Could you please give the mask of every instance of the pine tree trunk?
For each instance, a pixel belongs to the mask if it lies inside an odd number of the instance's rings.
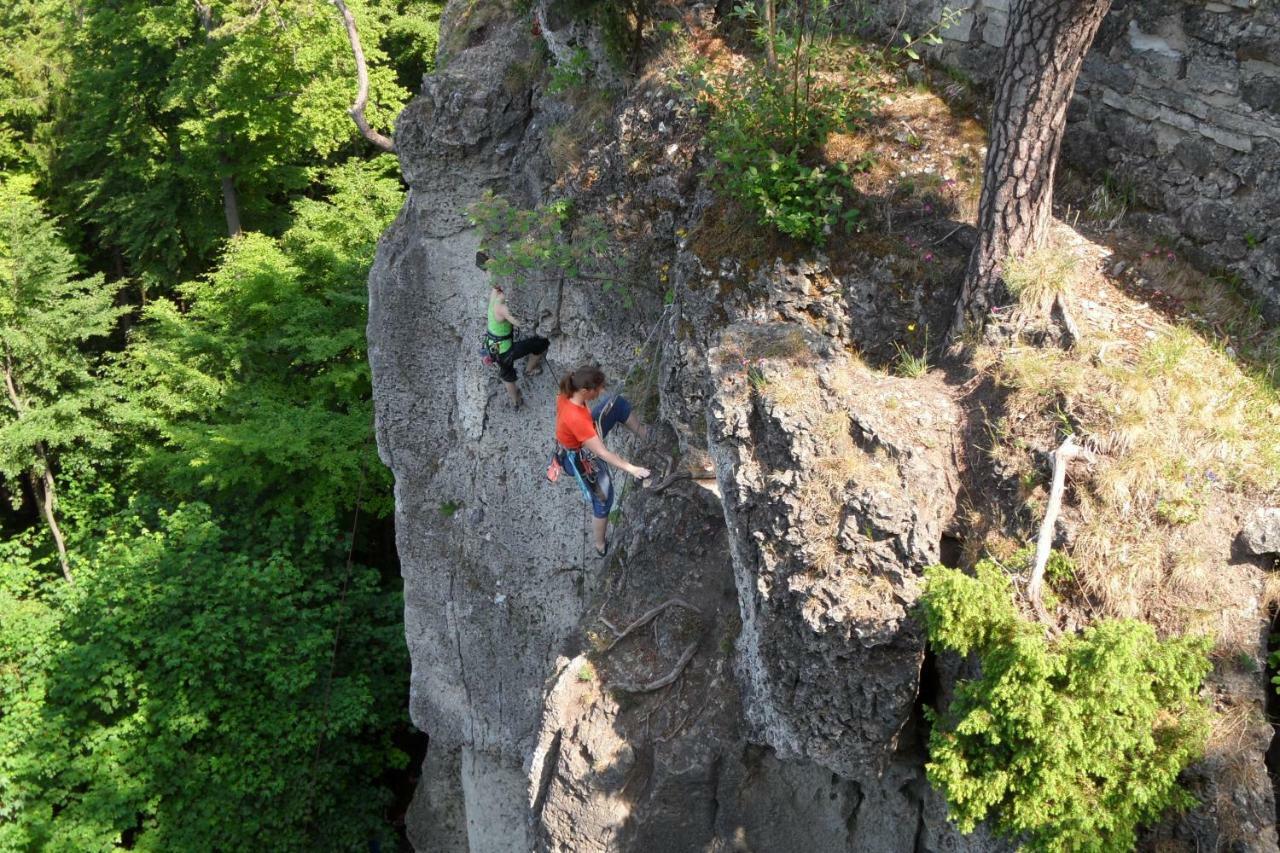
[[[978,241],[971,255],[948,338],[953,343],[970,329],[981,329],[989,310],[1003,297],[1002,267],[1008,257],[1019,257],[1043,244],[1052,211],[1052,187],[1065,125],[1065,117],[1085,55],[1111,5],[1111,0],[1015,0],[1011,10],[991,122],[978,219]]]

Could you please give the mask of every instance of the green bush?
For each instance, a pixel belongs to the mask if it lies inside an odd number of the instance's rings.
[[[934,717],[927,777],[946,797],[952,819],[967,833],[989,817],[998,832],[1038,851],[1117,851],[1133,849],[1138,825],[1157,819],[1169,807],[1188,807],[1193,798],[1176,783],[1179,772],[1201,753],[1209,731],[1209,711],[1197,694],[1210,665],[1207,656],[1211,643],[1207,637],[1183,637],[1160,641],[1150,625],[1132,620],[1099,622],[1079,634],[1047,640],[1042,626],[1023,618],[1013,607],[1010,581],[994,562],[984,561],[976,567],[976,578],[941,566],[930,566],[921,607],[929,638],[938,649],[979,656],[982,676],[958,684],[952,704]]]
[[[487,190],[482,198],[468,208],[468,218],[481,232],[481,249],[490,256],[485,269],[495,277],[515,284],[558,277],[598,282],[604,292],[616,291],[625,303],[631,302],[626,282],[632,275],[624,256],[615,250],[605,223],[596,215],[576,216],[570,199],[558,199],[532,209],[517,208],[504,198]]]
[[[573,88],[585,85],[590,75],[591,62],[589,53],[584,48],[577,48],[566,63],[555,65],[551,72],[551,79],[547,86],[547,92],[554,95],[563,93]]]

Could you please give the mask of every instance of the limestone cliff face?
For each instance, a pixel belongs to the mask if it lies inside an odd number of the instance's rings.
[[[824,339],[807,339],[799,327],[731,326],[711,355],[717,391],[708,424],[730,531],[743,622],[739,661],[747,717],[761,737],[785,757],[809,757],[847,778],[875,779],[892,759],[916,703],[924,651],[923,631],[908,614],[920,592],[922,568],[938,561],[944,528],[954,514],[957,482],[952,471],[953,432],[960,420],[948,393],[870,371]],[[794,336],[792,355],[756,362],[759,394],[741,365],[742,352],[768,352],[779,336]],[[788,370],[788,360],[815,361],[813,372]]]
[[[535,7],[539,36],[528,18],[484,0],[449,5],[441,67],[399,119],[395,141],[409,192],[403,212],[381,240],[370,280],[369,338],[380,455],[395,474],[397,542],[404,575],[413,721],[431,740],[409,824],[418,851],[950,851],[1003,849],[983,832],[961,837],[925,780],[921,704],[936,690],[946,691],[911,614],[925,565],[950,557],[967,417],[962,400],[941,379],[905,380],[871,370],[849,353],[886,354],[895,328],[944,319],[952,296],[944,287],[905,301],[886,297],[886,268],[873,260],[839,266],[820,254],[755,265],[708,248],[705,224],[717,201],[700,176],[707,165],[698,118],[652,74],[618,98],[603,133],[589,140],[571,174],[557,173],[549,139],[567,107],[542,93],[538,37],[557,50],[586,37],[542,2]],[[526,206],[572,196],[576,211],[606,216],[619,252],[639,271],[625,301],[588,282],[551,277],[512,289],[511,306],[531,330],[552,338],[549,372],[521,379],[527,407],[516,413],[477,353],[489,281],[473,260],[480,240],[465,212],[489,188]],[[558,373],[586,360],[598,360],[656,427],[648,442],[611,437],[613,449],[654,469],[690,475],[658,494],[627,486],[608,561],[596,560],[587,541],[588,515],[573,485],[546,483]],[[685,23],[709,21],[710,8],[686,3]]]

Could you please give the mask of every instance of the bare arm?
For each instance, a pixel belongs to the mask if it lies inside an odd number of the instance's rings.
[[[495,308],[495,316],[501,321],[508,322],[514,326],[519,327],[523,325],[516,316],[511,313],[505,302],[499,302]]]
[[[586,448],[609,464],[622,470],[639,479],[647,479],[651,473],[649,469],[633,465],[608,449],[597,435],[584,442]]]

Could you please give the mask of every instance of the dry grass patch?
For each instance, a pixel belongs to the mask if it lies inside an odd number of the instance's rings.
[[[1223,572],[1238,511],[1280,491],[1280,404],[1273,389],[1242,370],[1223,350],[1186,327],[1161,324],[1128,357],[1102,356],[1101,347],[1085,345],[1074,352],[1017,347],[1000,354],[994,368],[998,381],[1012,391],[997,451],[1029,468],[1030,456],[1018,446],[1055,446],[1068,430],[1101,452],[1101,460],[1086,479],[1076,481],[1075,496],[1081,520],[1073,550],[1087,594],[1110,615],[1160,619],[1161,628],[1218,627],[1224,602],[1234,597]]]
[[[564,175],[575,171],[580,167],[584,149],[589,142],[603,133],[613,110],[613,98],[608,92],[580,90],[574,93],[571,99],[575,108],[568,120],[551,128],[548,133],[548,156],[556,175]]]

